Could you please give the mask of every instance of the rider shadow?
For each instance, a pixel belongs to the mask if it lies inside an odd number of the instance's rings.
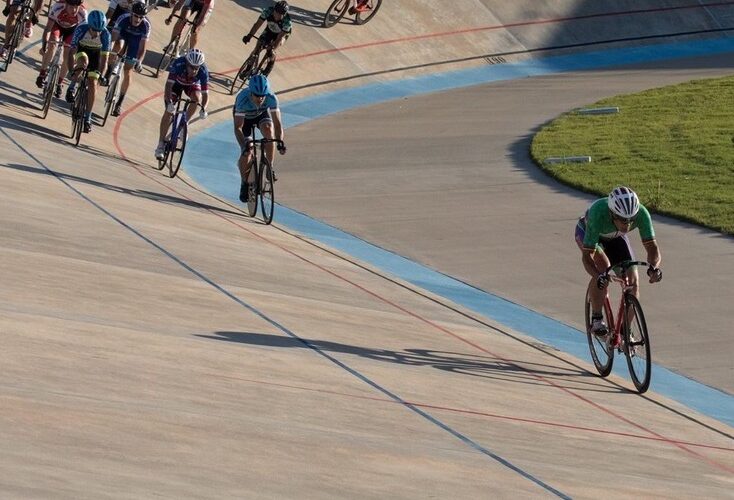
[[[289,12],[290,17],[293,24],[298,24],[310,27],[323,27],[325,16],[325,11],[318,12],[291,5]]]
[[[319,27],[323,26],[324,12],[318,12],[309,10],[296,6],[290,2],[289,15],[293,24],[298,24],[313,27]],[[235,2],[244,8],[255,12],[259,15],[264,8],[272,6],[273,0],[235,0]],[[255,18],[253,18],[251,23],[255,23]]]
[[[42,167],[37,167],[19,164],[0,164],[0,167],[8,168],[25,172],[57,177],[64,180],[76,183],[81,183],[119,193],[159,202],[165,204],[203,211],[213,211],[244,219],[248,218],[243,213],[222,208],[190,200],[152,191],[133,189],[106,183],[75,175],[56,171],[51,172]]]
[[[8,130],[14,130],[34,135],[53,142],[63,144],[67,142],[68,137],[63,133],[57,130],[38,125],[37,124],[16,118],[10,119],[3,116],[0,120],[1,125],[0,128]]]
[[[589,372],[579,368],[566,368],[517,360],[500,359],[484,355],[478,355],[421,349],[407,349],[399,351],[363,347],[329,341],[309,339],[302,339],[273,334],[246,332],[218,331],[212,335],[194,334],[198,337],[257,346],[298,349],[311,349],[327,353],[336,353],[354,355],[367,359],[410,366],[426,367],[486,379],[491,379],[546,387],[550,384],[545,380],[552,380],[554,386],[594,392],[618,392],[616,388],[610,387],[599,383],[599,378]]]
[[[39,116],[34,111],[39,112],[42,104],[42,97],[36,93],[32,93],[12,85],[4,81],[0,81],[0,90],[5,94],[4,99],[0,100],[0,105],[10,108],[19,113],[35,117]]]

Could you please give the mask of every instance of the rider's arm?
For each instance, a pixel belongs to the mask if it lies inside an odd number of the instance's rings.
[[[175,80],[171,79],[168,79],[165,86],[164,91],[164,101],[166,104],[171,103],[173,99],[173,95],[172,90]]]
[[[258,18],[258,19],[253,25],[247,35],[247,36],[252,37],[256,34],[265,21],[264,19],[260,18]]]
[[[235,136],[240,146],[241,152],[245,148],[246,138],[242,129],[244,125],[245,120],[244,116],[239,116],[235,115],[233,119]]]
[[[275,138],[284,141],[284,129],[282,125],[281,115],[280,108],[275,110],[271,110],[271,116],[273,121]]]
[[[143,38],[140,42],[139,47],[138,54],[137,52],[136,58],[138,62],[142,62],[143,61],[146,50],[147,43],[148,39],[147,38]]]
[[[170,20],[172,19],[179,9],[181,9],[186,0],[178,0],[173,6],[170,14],[167,19]]]
[[[656,240],[650,240],[642,243],[647,253],[647,261],[652,267],[656,268],[660,267],[661,260],[661,256],[659,248],[657,244]]]

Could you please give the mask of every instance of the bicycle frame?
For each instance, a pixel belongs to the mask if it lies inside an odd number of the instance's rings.
[[[615,350],[625,355],[631,377],[639,393],[643,393],[649,388],[651,363],[650,358],[650,345],[645,318],[639,301],[631,292],[632,286],[629,282],[628,270],[636,266],[649,266],[648,262],[638,261],[626,261],[609,267],[603,274],[608,276],[611,271],[619,268],[621,271],[618,276],[611,276],[611,280],[620,283],[622,290],[617,315],[614,317],[608,294],[604,299],[603,310],[607,320],[609,331],[608,335],[600,336],[591,332],[589,291],[587,290],[586,313],[587,337],[594,365],[601,376],[606,377],[611,372]]]
[[[246,146],[252,149],[252,157],[248,174],[248,213],[252,218],[257,214],[258,199],[260,203],[263,221],[266,225],[271,223],[274,215],[274,177],[272,166],[265,153],[265,145],[271,143],[281,145],[284,143],[277,139],[269,139],[267,138],[255,139],[256,127],[253,126],[250,132],[251,139],[247,142]]]
[[[10,40],[8,47],[8,54],[5,63],[0,67],[0,71],[7,71],[8,66],[13,62],[17,49],[23,37],[23,31],[25,22],[27,21],[29,17],[35,14],[34,10],[31,6],[31,0],[24,0],[22,4],[19,5],[15,17],[12,31],[7,30],[8,25],[6,24],[5,38]]]
[[[164,140],[165,154],[163,160],[159,160],[158,169],[162,170],[167,164],[169,169],[168,175],[171,178],[175,177],[180,168],[185,151],[188,134],[188,108],[192,101],[187,98],[179,98],[176,103],[176,109],[172,115],[170,127],[170,136]],[[180,152],[178,158],[174,158],[176,152]],[[181,137],[181,143],[178,142]]]

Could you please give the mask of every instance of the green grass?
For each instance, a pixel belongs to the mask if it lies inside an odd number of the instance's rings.
[[[637,191],[642,203],[652,211],[692,222],[728,234],[734,234],[734,77],[698,80],[630,95],[608,98],[587,107],[618,106],[621,113],[606,115],[580,115],[570,111],[546,126],[534,137],[531,149],[532,158],[547,173],[565,183],[584,191],[605,195],[616,185],[626,185]],[[553,156],[571,156],[591,155],[592,163],[542,164],[545,158]]]

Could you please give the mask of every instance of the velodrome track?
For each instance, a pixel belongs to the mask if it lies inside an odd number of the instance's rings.
[[[550,496],[573,497],[625,496],[726,497],[730,494],[734,465],[731,427],[654,393],[645,398],[630,395],[624,377],[607,382],[590,375],[588,362],[538,344],[504,325],[442,306],[443,300],[403,282],[396,283],[277,227],[264,227],[192,186],[163,178],[148,167],[160,105],[152,96],[163,83],[141,78],[116,130],[93,130],[80,152],[60,142],[56,130],[66,130],[68,118],[56,112],[44,124],[33,115],[32,71],[17,63],[2,81],[2,215],[3,335],[0,419],[0,490],[10,497],[293,497],[316,498]],[[294,57],[280,66],[273,80],[287,89],[312,84],[314,61],[296,55],[348,46],[398,33],[412,36],[468,25],[437,9],[436,20],[410,9],[407,33],[396,30],[386,6],[385,19],[358,29],[342,25],[327,31],[298,26],[304,37],[286,47]],[[469,43],[423,40],[420,57],[375,46],[333,52],[334,59],[319,66],[319,77],[332,80],[421,58],[441,61],[451,50],[467,55]],[[211,58],[214,71],[234,68],[230,35],[241,6],[220,4],[204,45],[223,49]],[[277,187],[299,204],[297,184],[308,190],[308,164],[298,173],[296,151],[306,150],[320,127],[313,123],[297,130]],[[212,122],[228,119],[228,96],[214,95]],[[568,13],[573,2],[549,2],[549,7]],[[292,93],[294,99],[315,90],[307,86]],[[319,11],[319,2],[303,2],[306,8]],[[484,26],[483,10],[472,25]],[[385,231],[377,242],[391,243]],[[429,71],[416,69],[395,76]]]

